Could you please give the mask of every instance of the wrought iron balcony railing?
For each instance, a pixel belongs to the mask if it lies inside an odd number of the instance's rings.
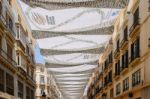
[[[0,49],[0,56],[7,61],[7,62],[16,67],[17,64],[15,60],[11,57],[10,58],[10,54],[9,56],[7,52],[5,52],[1,47]]]

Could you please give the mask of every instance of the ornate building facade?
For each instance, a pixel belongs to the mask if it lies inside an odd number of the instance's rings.
[[[90,83],[87,95],[89,99],[149,99],[150,95],[150,76],[149,78],[150,72],[149,74],[150,69],[149,64],[150,66],[150,30],[149,26],[150,22],[150,4],[149,0],[131,0],[129,4],[126,8],[121,11],[119,16],[114,27],[114,32],[112,36],[112,38],[105,48],[105,50],[102,54],[99,60],[99,68],[96,72],[95,70],[95,75],[92,80],[93,80],[93,83]]]
[[[35,99],[35,86],[34,73],[35,69],[34,54],[34,43],[31,35],[31,31],[29,31],[29,27],[26,23],[22,13],[21,10],[17,4],[17,0],[0,0],[0,98],[3,99]]]
[[[60,91],[59,91],[57,86],[52,76],[48,71],[46,67],[42,64],[38,63],[37,65],[36,63],[36,99],[61,99],[61,96]]]

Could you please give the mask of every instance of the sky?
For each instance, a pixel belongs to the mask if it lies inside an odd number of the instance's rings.
[[[40,50],[38,46],[36,46],[35,50],[34,48],[35,52],[34,50],[35,54],[35,59],[36,63],[40,63],[44,64],[45,63],[43,58],[40,52]]]

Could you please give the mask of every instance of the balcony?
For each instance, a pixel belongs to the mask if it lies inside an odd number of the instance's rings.
[[[112,83],[112,72],[109,72],[108,81],[107,80],[108,85],[111,85]]]
[[[12,66],[16,67],[17,65],[16,61],[11,57],[6,53],[8,52],[6,52],[2,49],[0,47],[0,56],[2,59],[0,60],[4,60],[7,64],[8,63]]]
[[[25,48],[23,44],[22,44],[20,40],[17,40],[17,45],[20,51],[21,48],[21,52],[22,50],[25,54]]]
[[[132,81],[132,87],[134,87],[140,84],[142,82],[139,80],[135,81]]]
[[[13,29],[13,23],[12,19],[8,18],[10,19],[6,20],[6,25],[7,31],[11,33],[15,38],[16,36],[16,34]]]
[[[19,65],[17,66],[18,68],[19,73],[25,77],[26,77],[27,73],[24,67],[22,66],[24,65]]]
[[[120,48],[123,50],[128,43],[128,30],[126,26],[126,30],[125,28],[123,35],[123,38],[120,44]]]
[[[120,73],[115,72],[114,75],[115,80],[118,80],[120,77]]]
[[[35,83],[35,79],[34,81],[33,77],[31,77],[28,73],[26,76],[28,81],[32,81],[30,82]]]
[[[6,26],[6,21],[2,14],[2,6],[0,9],[1,9],[0,12],[0,26],[2,30],[4,30]],[[0,6],[1,6],[1,5],[0,4]]]
[[[108,83],[108,79],[109,78],[105,77],[104,82],[104,88],[107,88],[107,86],[109,82]]]
[[[132,52],[131,50],[131,55],[130,64],[128,65],[132,66],[136,66],[134,65],[140,61],[140,50],[138,48],[134,49],[131,48]]]
[[[138,49],[134,49],[136,50],[132,53],[131,54],[131,62],[135,60],[135,59],[140,57],[140,53]]]
[[[116,48],[114,52],[114,56],[115,58],[119,56],[120,48],[120,41],[118,39],[116,46]]]
[[[128,61],[128,51],[126,51],[126,53],[122,56],[122,60],[121,73],[122,74],[126,73],[128,69],[128,64],[129,66]]]
[[[11,19],[7,20],[6,19],[2,13],[3,13],[3,8],[4,10],[3,4],[0,4],[0,27],[4,30],[6,31],[4,32],[9,32],[15,39],[16,34],[13,29],[13,23]],[[6,2],[5,0],[3,1]],[[5,6],[5,3],[4,4]]]
[[[120,65],[120,59],[115,65],[115,79],[118,79],[120,75],[121,70]]]
[[[27,43],[28,45],[27,34],[21,24],[17,23],[16,22],[17,32],[17,40],[21,40],[20,41],[25,48]]]
[[[123,85],[123,92],[127,91],[129,88],[129,86],[127,86]]]
[[[137,19],[131,27],[130,29],[130,33],[129,36],[132,37],[134,36],[132,35],[134,35],[136,30],[140,27],[139,19]]]
[[[107,72],[108,66],[109,64],[107,59],[104,63],[104,71]]]
[[[108,81],[108,86],[112,85],[112,79],[111,77]]]
[[[133,21],[133,24],[129,30],[130,32],[129,36],[132,37],[135,35],[137,30],[138,30],[140,26],[140,22],[139,18],[140,20],[139,15],[139,8],[135,11]]]
[[[116,91],[116,96],[118,96],[121,92],[120,91]]]
[[[33,67],[35,64],[34,56],[31,54],[31,51],[29,47],[27,45],[26,49],[25,53],[26,51],[26,56],[29,62]]]
[[[134,87],[140,84],[141,82],[141,70],[139,68],[139,70],[133,73],[132,76],[132,87]]]

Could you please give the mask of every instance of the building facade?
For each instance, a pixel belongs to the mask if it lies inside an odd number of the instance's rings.
[[[37,63],[36,66],[36,99],[61,99],[61,96],[60,91],[59,91],[57,86],[52,76],[48,71],[47,69],[43,64]]]
[[[148,0],[131,0],[128,6],[120,12],[120,14],[115,24],[114,28],[114,32],[112,36],[112,43],[107,44],[105,50],[99,60],[99,70],[102,69],[102,72],[97,72],[96,70],[94,80],[94,84],[91,83],[89,89],[87,93],[89,99],[149,99],[150,95],[150,76],[149,78],[150,72],[149,74],[150,68],[150,27],[149,29],[150,21],[150,1]],[[98,85],[95,83],[99,83],[99,87],[95,86]],[[93,95],[91,92],[93,89]]]
[[[35,67],[34,58],[34,54],[33,49],[34,51],[34,45],[31,33],[28,28],[30,28],[24,23],[26,23],[20,8],[17,2],[17,0],[0,0],[0,98],[3,99],[35,99],[35,84],[34,75]]]

